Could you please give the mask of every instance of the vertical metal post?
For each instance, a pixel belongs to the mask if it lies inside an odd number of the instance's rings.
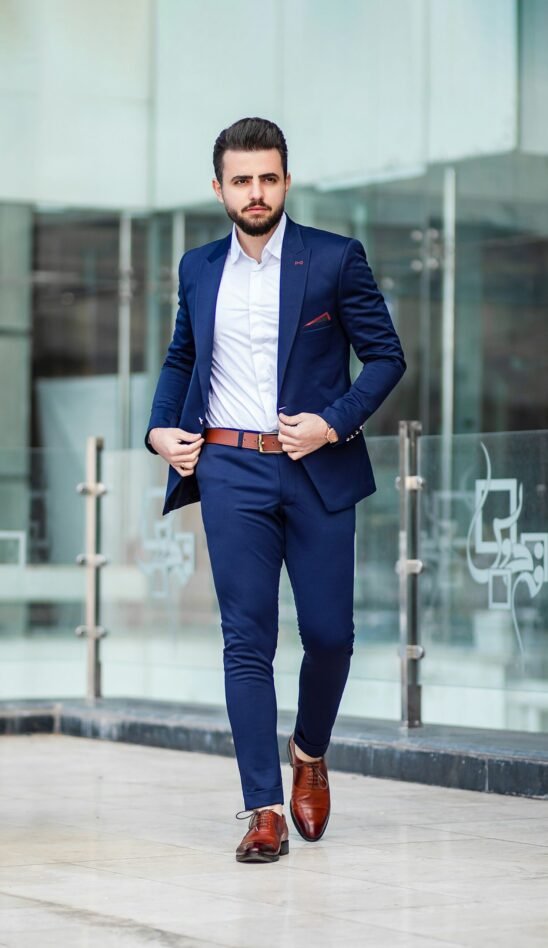
[[[171,262],[172,284],[172,308],[173,320],[176,320],[178,308],[179,274],[179,266],[180,260],[185,250],[185,213],[181,210],[175,210],[172,215],[172,247]]]
[[[451,595],[450,572],[450,545],[448,541],[451,518],[451,500],[453,456],[454,409],[455,351],[455,278],[456,256],[456,172],[454,167],[447,167],[444,172],[443,191],[443,263],[441,351],[442,355],[441,403],[441,505],[440,516],[443,540],[440,550],[439,573],[441,580],[440,589],[442,598],[441,605],[441,627],[443,637],[447,637],[450,626]]]
[[[118,380],[119,402],[119,447],[123,450],[130,448],[131,430],[130,420],[131,416],[131,316],[132,280],[132,224],[131,217],[127,214],[121,214],[119,221],[119,276],[118,299]]]
[[[146,326],[145,369],[147,381],[148,401],[152,402],[155,387],[161,364],[161,289],[160,224],[158,215],[151,215],[148,221],[147,232],[146,289]]]
[[[419,641],[418,600],[418,578],[424,566],[419,557],[419,492],[424,483],[419,474],[418,441],[421,431],[421,423],[417,421],[399,421],[399,475],[397,483],[400,493],[399,559],[396,567],[399,575],[401,691],[401,723],[405,728],[421,726],[421,687],[419,683],[418,663],[425,653]]]
[[[85,624],[77,627],[75,634],[87,638],[87,677],[86,696],[88,701],[92,701],[101,696],[101,670],[99,641],[107,633],[100,623],[100,568],[108,561],[100,552],[101,541],[99,507],[100,499],[106,492],[106,487],[101,481],[101,453],[103,449],[103,439],[99,437],[88,437],[86,444],[86,482],[77,485],[76,491],[85,496],[85,553],[77,555],[76,562],[86,567],[85,620]]]
[[[441,336],[442,366],[441,389],[442,479],[443,490],[449,490],[451,479],[452,457],[452,440],[454,424],[454,368],[455,346],[455,259],[456,237],[456,173],[454,167],[445,168],[443,190],[443,273],[442,296],[442,332]]]
[[[431,286],[432,274],[434,267],[440,267],[435,254],[435,240],[436,230],[426,224],[423,231],[423,238],[421,242],[421,256],[419,314],[419,342],[420,362],[419,395],[420,416],[426,433],[430,431],[430,407],[432,366],[431,341],[432,337],[431,324]]]

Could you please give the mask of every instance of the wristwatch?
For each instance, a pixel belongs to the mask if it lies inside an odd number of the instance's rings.
[[[326,439],[330,444],[334,444],[338,442],[338,434],[334,428],[330,425],[328,425],[325,435]]]

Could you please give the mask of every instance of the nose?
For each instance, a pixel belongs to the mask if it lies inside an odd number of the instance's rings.
[[[263,201],[263,185],[260,179],[258,178],[251,181],[249,199],[250,204],[254,201]]]

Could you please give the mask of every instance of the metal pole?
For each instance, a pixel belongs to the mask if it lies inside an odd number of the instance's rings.
[[[454,416],[455,326],[455,277],[456,255],[456,172],[454,167],[447,167],[444,172],[443,195],[443,267],[441,351],[442,355],[441,456],[441,490],[440,533],[442,540],[440,552],[439,571],[441,578],[441,616],[442,636],[448,638],[450,626],[451,591],[450,576],[450,542],[452,467]]]
[[[119,447],[123,450],[130,448],[131,428],[130,424],[131,414],[130,392],[131,376],[131,325],[132,269],[131,265],[132,257],[132,224],[131,217],[127,214],[121,214],[119,221],[119,276],[118,299],[118,379],[119,401]]]
[[[441,340],[442,360],[442,374],[441,383],[442,391],[441,420],[442,448],[442,487],[444,491],[450,489],[452,460],[452,439],[454,424],[454,361],[455,339],[455,254],[456,232],[456,173],[454,167],[447,167],[444,174],[443,211],[443,275],[442,298],[442,336]]]
[[[161,283],[160,234],[159,217],[153,214],[148,221],[147,234],[146,302],[146,332],[145,369],[150,403],[153,396],[157,378],[161,364],[160,346],[161,338]]]
[[[108,561],[100,553],[101,544],[99,506],[100,498],[108,491],[101,481],[101,453],[103,449],[103,439],[99,437],[88,437],[86,444],[86,481],[77,485],[76,490],[85,497],[85,553],[77,555],[76,562],[86,567],[85,623],[75,630],[76,635],[87,637],[87,678],[86,694],[87,700],[92,702],[101,695],[101,670],[99,640],[106,635],[106,631],[100,624],[100,568]]]
[[[424,483],[419,474],[418,441],[421,431],[421,424],[417,421],[399,421],[399,476],[397,480],[400,497],[399,557],[397,567],[399,578],[399,602],[401,685],[401,723],[404,728],[420,726],[422,722],[421,711],[421,687],[419,683],[418,663],[425,653],[419,641],[418,596],[418,578],[423,569],[423,564],[419,557],[419,499],[418,494]]]
[[[178,274],[180,260],[185,250],[185,215],[183,211],[179,209],[174,211],[172,215],[172,247],[171,262],[172,284],[172,308],[173,320],[175,321],[178,309],[179,272]]]

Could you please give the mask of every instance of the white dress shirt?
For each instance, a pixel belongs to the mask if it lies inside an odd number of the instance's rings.
[[[267,432],[277,431],[279,426],[277,411],[277,367],[281,252],[287,217],[284,213],[276,229],[263,249],[260,263],[246,254],[239,243],[235,224],[232,230],[231,245],[226,259],[217,299],[214,332],[210,388],[205,423],[207,427],[225,427]]]

